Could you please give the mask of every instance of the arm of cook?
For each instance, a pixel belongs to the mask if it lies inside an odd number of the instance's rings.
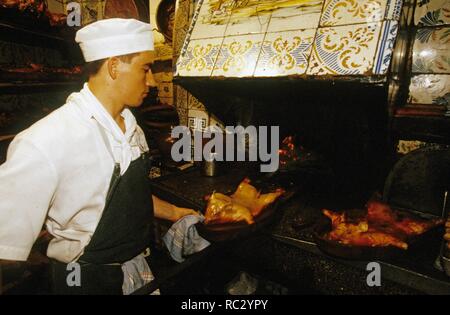
[[[7,161],[0,166],[0,259],[7,260],[26,261],[33,245],[42,229],[49,207],[57,185],[57,175],[54,167],[44,152],[28,141],[21,139],[16,139],[11,144],[8,150]]]
[[[162,219],[168,220],[174,222],[187,215],[199,215],[199,213],[193,209],[178,207],[153,195],[152,196],[154,209],[154,213],[155,217]]]

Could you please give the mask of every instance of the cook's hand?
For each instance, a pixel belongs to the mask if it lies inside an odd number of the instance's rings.
[[[176,220],[178,220],[184,217],[184,216],[191,215],[198,215],[199,217],[200,213],[199,212],[189,208],[176,207],[176,211],[175,216]]]

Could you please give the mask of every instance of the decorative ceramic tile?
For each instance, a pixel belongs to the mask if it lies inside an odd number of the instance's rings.
[[[215,116],[214,114],[210,114],[210,118],[209,125],[211,127],[216,127],[220,129],[220,130],[224,130],[225,128],[225,127],[222,121]]]
[[[172,43],[174,56],[179,56],[190,25],[190,2],[192,1],[186,0],[181,1],[177,1],[175,15],[174,28],[173,41]]]
[[[166,98],[162,97],[159,98],[161,104],[163,104],[173,106],[173,98],[171,97]]]
[[[216,38],[214,39],[194,40],[190,41],[185,53],[185,54],[180,57],[177,63],[177,75],[182,76],[210,76],[217,58],[222,42],[222,38]]]
[[[422,104],[440,104],[445,97],[450,93],[450,75],[418,75],[411,78],[411,83],[409,88],[410,96],[407,103]]]
[[[172,48],[170,45],[164,44],[155,44],[155,60],[171,60],[173,56],[172,54],[173,54]]]
[[[191,39],[195,39],[217,37],[222,37],[227,29],[228,22],[230,18],[233,6],[234,0],[206,0],[202,2],[204,3],[199,3],[200,7],[199,6],[198,16],[195,16],[194,19],[195,23],[194,28],[190,36]]]
[[[173,78],[173,76],[172,72],[158,72],[153,74],[154,78],[157,82],[172,82]]]
[[[417,0],[414,19],[416,25],[431,26],[437,25],[450,24],[450,0]]]
[[[326,0],[324,6],[320,24],[323,26],[343,25],[361,23],[368,23],[381,21],[385,17],[386,1],[388,0]]]
[[[182,51],[182,49],[185,43],[185,39],[187,43],[187,30],[185,29],[177,29],[179,30],[174,30],[174,39],[172,44],[173,46],[173,52],[174,64],[180,55]]]
[[[265,14],[254,16],[247,16],[249,17],[239,15],[240,11],[234,11],[232,15],[225,34],[227,36],[231,36],[251,34],[256,34],[265,33],[268,27],[270,19],[270,15]]]
[[[190,110],[192,109],[188,110],[188,126],[191,130],[192,131],[203,131],[208,127],[209,123],[209,117],[207,112],[200,110]]]
[[[83,0],[82,2],[81,0],[82,20],[82,25],[87,25],[98,20],[102,19],[103,17],[104,8],[102,6],[100,1],[96,0]]]
[[[385,17],[384,18],[388,20],[394,20],[398,21],[400,18],[401,13],[403,4],[403,0],[387,0],[386,5]]]
[[[188,92],[183,88],[179,86],[175,86],[175,96],[174,94],[175,99],[175,103],[177,108],[182,108],[187,109],[188,105]]]
[[[188,112],[187,108],[176,107],[179,119],[179,124],[182,126],[188,126]]]
[[[372,70],[374,63],[374,57],[381,27],[381,23],[352,25],[319,29],[315,39],[307,73],[311,75],[322,75],[326,74],[345,75],[364,74]]]
[[[189,27],[190,19],[190,0],[179,0],[177,1],[176,2],[176,7],[174,23],[174,29],[184,29]]]
[[[325,0],[305,0],[303,4],[286,8],[279,9],[273,12],[269,26],[267,32],[276,32],[283,31],[304,29],[311,28],[317,28],[320,18],[323,2]]]
[[[174,84],[165,82],[163,83],[158,84],[158,96],[161,97],[173,97],[173,85]]]
[[[413,51],[413,60],[412,71],[416,73],[450,73],[450,27],[444,28],[418,28],[416,36]]]
[[[315,28],[303,31],[296,31],[277,33],[268,33],[263,43],[260,55],[254,76],[276,76],[298,74],[305,74],[308,64],[308,59],[311,51],[315,33]]]
[[[256,35],[249,35],[230,37],[225,38],[224,42],[221,48],[220,53],[213,71],[213,76],[238,77],[249,77],[253,75],[256,65],[257,60],[259,55],[264,34],[260,34]]]
[[[195,97],[193,95],[189,94],[188,97],[188,109],[195,109],[199,110],[206,111],[206,109],[204,105]]]
[[[378,46],[377,53],[375,60],[375,66],[373,72],[375,74],[386,74],[389,68],[391,61],[398,30],[398,22],[389,20],[384,22],[382,27]]]

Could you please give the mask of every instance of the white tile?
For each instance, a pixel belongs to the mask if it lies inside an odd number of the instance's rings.
[[[449,55],[450,49],[450,27],[438,28],[430,28],[419,28],[417,31],[413,51],[413,56],[412,73],[450,73],[450,59]]]
[[[222,42],[223,38],[211,38],[213,39],[193,40],[190,41],[184,55],[180,56],[177,62],[177,76],[210,76],[217,58]]]
[[[237,77],[251,77],[254,72],[264,36],[264,34],[259,34],[257,35],[246,35],[242,36],[226,37],[220,51],[220,53],[214,68],[212,76]]]
[[[232,36],[250,34],[254,34],[265,33],[268,27],[270,19],[270,14],[264,14],[266,15],[238,18],[232,15],[225,34],[227,36]]]
[[[409,95],[408,103],[417,104],[428,104],[439,103],[439,98],[444,98],[446,94],[450,93],[450,75],[419,75],[411,77],[411,83],[409,89],[410,97]]]
[[[322,28],[317,31],[308,68],[307,73],[311,75],[324,75],[328,74],[335,75],[346,75],[371,74],[374,63],[375,54],[381,27],[381,23],[372,23],[368,24],[361,24]]]
[[[416,25],[431,26],[447,24],[450,24],[450,0],[431,0],[429,1],[417,1],[415,12],[414,20]]]
[[[398,21],[388,20],[383,23],[378,46],[377,53],[375,59],[375,63],[373,73],[376,74],[386,74],[388,70],[391,63],[396,37],[397,39],[398,27]]]
[[[300,75],[305,73],[308,65],[308,61],[314,39],[315,29],[308,29],[310,30],[273,33],[268,33],[263,43],[262,48],[254,76],[257,77],[280,76],[292,75],[296,74]]]
[[[318,26],[322,8],[323,0],[318,1],[305,1],[304,5],[279,9],[273,12],[269,26],[267,32],[275,32],[291,30],[297,30],[311,28],[315,28]]]
[[[402,0],[387,0],[386,5],[385,19],[398,21],[401,15],[401,13],[404,1]]]
[[[383,20],[385,15],[386,5],[386,0],[325,0],[323,11],[320,24],[323,26],[329,26],[377,22]]]
[[[189,39],[196,39],[216,37],[222,37],[225,33],[231,13],[232,1],[228,0],[227,1],[205,0],[201,5],[198,12],[196,16],[194,16],[195,24]]]

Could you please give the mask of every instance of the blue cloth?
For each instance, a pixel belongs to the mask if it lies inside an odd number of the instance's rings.
[[[204,249],[210,245],[210,243],[199,235],[195,226],[196,223],[204,221],[204,217],[197,215],[188,215],[175,222],[169,230],[163,237],[163,240],[172,258],[176,261],[181,263],[185,260],[185,256],[191,255]]]
[[[155,279],[147,263],[144,255],[141,254],[130,260],[121,265],[124,276],[123,284],[122,289],[124,295],[129,295],[135,291]],[[160,295],[159,289],[152,293],[152,295]]]

